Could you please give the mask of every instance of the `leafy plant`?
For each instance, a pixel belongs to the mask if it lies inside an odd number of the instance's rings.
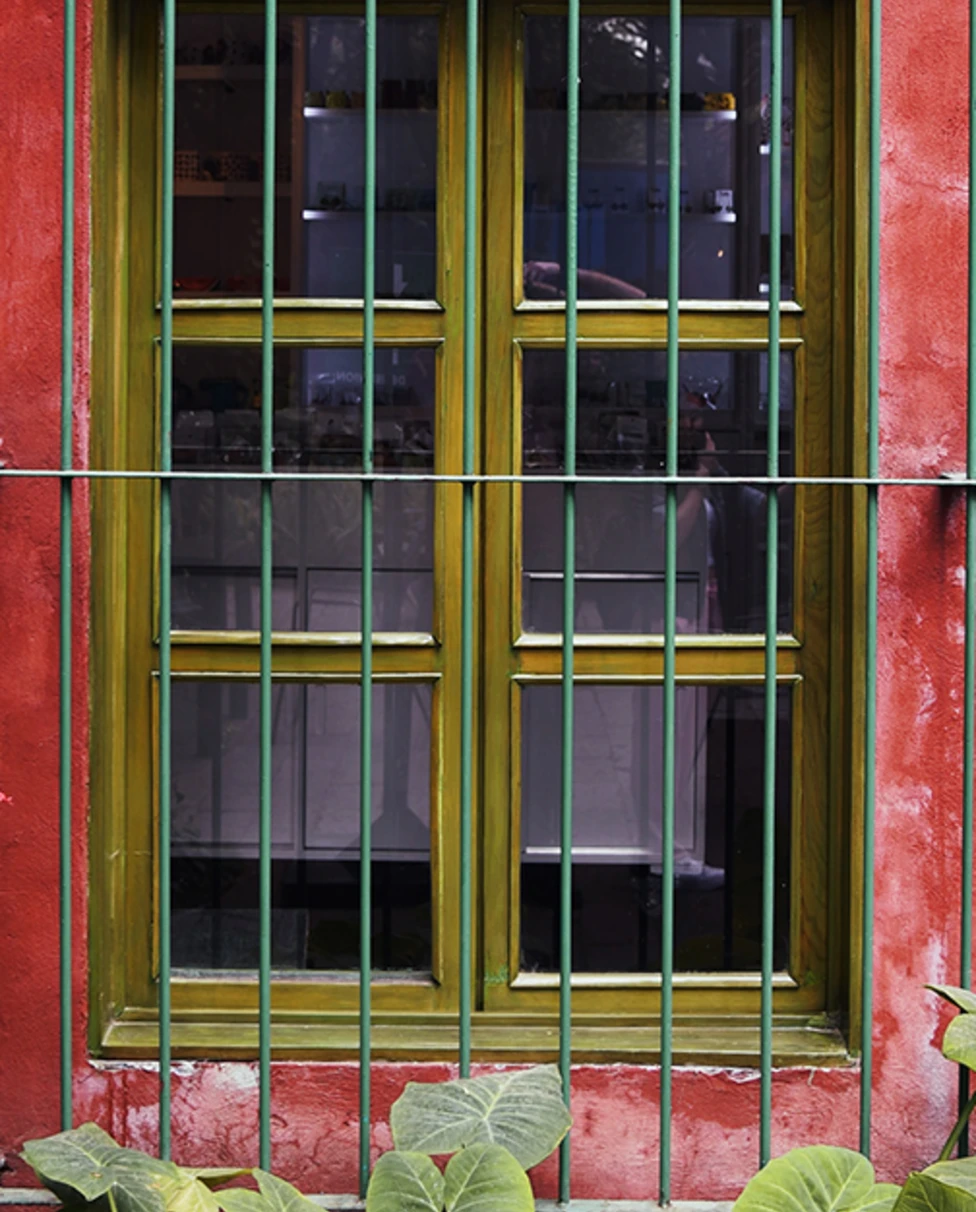
[[[71,1212],[234,1212],[322,1212],[317,1206],[285,1181],[260,1169],[230,1168],[185,1168],[135,1149],[120,1147],[112,1137],[92,1122],[74,1129],[26,1143],[22,1153],[37,1175]],[[236,1187],[223,1189],[226,1183],[247,1174],[257,1181],[258,1191]]]
[[[959,1009],[961,1013],[950,1021],[942,1040],[942,1052],[946,1058],[971,1070],[976,1069],[976,994],[963,988],[945,985],[927,985],[928,988]],[[973,1094],[962,1109],[940,1154],[939,1162],[948,1161],[964,1130],[976,1106],[976,1094]]]
[[[436,1084],[410,1083],[392,1108],[391,1123],[395,1149],[382,1155],[373,1171],[367,1195],[367,1212],[497,1212],[533,1212],[534,1201],[526,1170],[548,1156],[565,1136],[571,1121],[563,1100],[559,1072],[553,1065]],[[285,1181],[259,1168],[200,1169],[182,1167],[135,1149],[122,1147],[93,1122],[25,1145],[22,1153],[41,1181],[73,1212],[320,1212],[318,1206]],[[253,1177],[258,1190],[225,1185],[243,1176]],[[430,1155],[451,1155],[443,1174]]]
[[[554,1151],[572,1122],[564,1102],[559,1071],[552,1065],[435,1084],[410,1083],[392,1108],[390,1123],[395,1149],[380,1156],[371,1177],[367,1193],[366,1212],[513,1212],[532,1212],[535,1203],[526,1171]],[[451,1155],[442,1174],[431,1159],[431,1155]]]
[[[976,1106],[975,1093],[962,1109],[936,1163],[919,1172],[911,1173],[902,1188],[895,1184],[876,1183],[872,1166],[861,1154],[833,1146],[812,1146],[796,1149],[772,1161],[753,1177],[734,1205],[733,1212],[976,1212],[976,1158],[949,1160]],[[929,985],[930,989],[961,1011],[949,1024],[943,1037],[942,1052],[948,1060],[976,1070],[976,993],[955,986]]]

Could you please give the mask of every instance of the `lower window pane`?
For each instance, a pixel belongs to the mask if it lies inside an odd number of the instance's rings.
[[[574,695],[573,970],[581,972],[654,972],[661,966],[662,686],[646,685],[577,685]],[[679,971],[754,970],[760,966],[764,692],[760,686],[682,685],[676,690],[675,957]],[[521,913],[521,966],[524,971],[557,971],[559,958],[559,854],[561,686],[546,684],[522,688]],[[788,687],[777,691],[775,967],[788,965],[791,783],[791,696]]]
[[[273,686],[272,751],[272,963],[286,969],[351,969],[359,964],[359,686],[354,684],[292,683]],[[173,800],[172,815],[173,963],[182,968],[249,969],[258,962],[258,833],[259,687],[255,682],[176,681],[173,686]],[[372,778],[373,834],[373,966],[382,970],[430,971],[431,961],[430,807],[430,737],[431,685],[418,682],[374,685]]]

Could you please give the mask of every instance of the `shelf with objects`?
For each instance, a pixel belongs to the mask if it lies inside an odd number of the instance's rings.
[[[680,106],[680,293],[683,298],[726,301],[762,299],[768,290],[768,155],[763,159],[760,148],[769,141],[768,31],[760,19],[732,23],[705,17],[688,19],[689,24],[708,25],[709,55],[700,60],[689,54],[683,66]],[[637,33],[624,28],[606,42],[619,46],[619,62],[609,53],[583,69],[581,80],[578,245],[580,299],[664,298],[667,294],[670,95],[663,63],[667,39],[666,20],[649,19],[639,35],[658,42],[663,54],[636,57],[625,50]],[[522,203],[523,283],[526,300],[564,298],[566,98],[557,55],[566,37],[561,23],[555,17],[527,24],[526,81],[523,98],[524,188]],[[793,186],[791,98],[784,100],[783,215],[783,299],[793,297]],[[792,25],[785,28],[785,79],[792,79]]]
[[[435,296],[438,113],[437,106],[437,19],[411,16],[383,18],[377,47],[376,180],[376,293],[378,298],[428,300]],[[304,58],[305,86],[301,101],[303,182],[299,217],[303,223],[304,290],[311,297],[361,296],[365,198],[364,189],[365,77],[362,56],[335,56],[334,48],[356,23],[356,18],[333,17],[308,20]]]
[[[351,338],[348,346],[276,343],[273,368],[273,455],[275,467],[316,473],[319,478],[280,481],[273,488],[273,628],[276,633],[354,637],[361,628],[361,486],[342,474],[362,468],[362,349]],[[230,296],[254,301],[261,296],[262,228],[263,20],[259,14],[179,14],[175,146],[175,272],[177,300],[195,299],[194,319],[206,334],[207,303]],[[281,18],[278,24],[274,295],[309,298],[324,314],[337,300],[360,301],[363,290],[364,186],[364,64],[362,19],[337,15]],[[215,472],[213,480],[173,486],[172,624],[177,633],[254,632],[260,617],[260,492],[257,482],[220,475],[261,466],[262,367],[259,345],[197,337],[173,350],[173,465]],[[180,681],[174,693],[174,912],[179,923],[175,963],[221,967],[244,963],[252,945],[253,907],[244,903],[258,853],[252,797],[259,711],[253,685],[215,678]],[[275,954],[291,966],[315,968],[336,962],[336,945],[316,944],[316,929],[358,910],[359,819],[358,708],[348,700],[359,688],[323,679],[274,684],[272,861],[275,890]],[[420,474],[434,472],[436,349],[405,342],[403,348],[378,345],[375,358],[374,623],[377,632],[402,638],[433,633],[434,489]],[[438,137],[438,17],[382,15],[378,49],[376,293],[380,300],[435,298]],[[393,685],[376,678],[373,859],[383,873],[379,920],[393,923],[375,942],[386,966],[430,965],[432,679]],[[406,938],[421,939],[419,958],[406,950]]]

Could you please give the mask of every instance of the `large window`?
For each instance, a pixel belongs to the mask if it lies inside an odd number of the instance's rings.
[[[120,604],[119,626],[105,625],[98,835],[115,856],[101,892],[102,1046],[119,1054],[151,1047],[154,993],[159,575],[172,586],[174,1046],[192,1051],[246,1050],[257,952],[260,490],[242,471],[260,469],[263,20],[245,4],[212,0],[180,9],[176,53],[173,465],[213,475],[173,486],[172,567],[158,569],[156,490],[144,480],[99,489],[103,584]],[[785,29],[781,359],[766,353],[769,280],[769,19],[741,6],[698,6],[685,18],[682,82],[680,409],[677,578],[676,945],[679,1052],[749,1055],[736,1031],[759,1006],[766,492],[741,480],[765,474],[771,377],[779,379],[782,473],[827,477],[848,459],[847,218],[840,178],[847,140],[837,114],[845,23],[826,0],[790,8]],[[580,474],[607,477],[578,487],[572,961],[581,1046],[605,1056],[651,1054],[661,948],[664,488],[648,479],[664,467],[668,17],[659,7],[605,3],[583,10],[580,138],[578,441]],[[282,6],[277,35],[274,465],[293,474],[273,486],[272,954],[277,1047],[285,1054],[340,1052],[354,1040],[359,927],[360,485],[342,477],[362,467],[363,23],[348,7]],[[458,988],[461,488],[418,475],[460,471],[464,15],[454,0],[416,6],[397,0],[381,10],[378,44],[376,457],[372,794],[374,1007],[379,1051],[450,1051]],[[492,1],[484,13],[479,289],[478,469],[494,478],[477,488],[475,1048],[489,1055],[547,1051],[557,992],[562,556],[562,490],[544,475],[564,469],[565,17],[551,7]],[[777,678],[775,1016],[783,1047],[798,1057],[841,1051],[838,1037],[795,1034],[803,1015],[842,1007],[845,755],[838,742],[850,659],[844,558],[848,524],[825,486],[780,488]],[[159,467],[158,14],[135,4],[125,52],[133,105],[119,153],[128,184],[125,354],[100,449],[112,465]],[[692,1025],[704,1013],[725,1016],[726,1030],[702,1048]]]

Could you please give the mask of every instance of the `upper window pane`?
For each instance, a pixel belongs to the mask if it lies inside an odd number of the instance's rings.
[[[696,17],[683,20],[680,293],[685,299],[762,300],[769,292],[770,22],[760,17]],[[582,299],[663,298],[667,292],[668,105],[669,90],[668,17],[594,16],[582,20],[579,192],[579,294]],[[566,20],[555,16],[532,15],[525,18],[524,286],[526,299],[564,298],[566,134]],[[794,79],[793,22],[784,21],[784,71],[782,211],[782,297],[793,297],[793,105]]]
[[[275,294],[317,297],[362,297],[364,213],[364,22],[358,17],[324,16],[280,19],[277,44]],[[181,14],[176,48],[175,283],[177,295],[259,295],[261,286],[264,60],[263,18],[257,13]],[[377,56],[378,73],[376,291],[381,298],[429,299],[434,297],[437,130],[438,22],[434,16],[388,16],[379,18]]]

